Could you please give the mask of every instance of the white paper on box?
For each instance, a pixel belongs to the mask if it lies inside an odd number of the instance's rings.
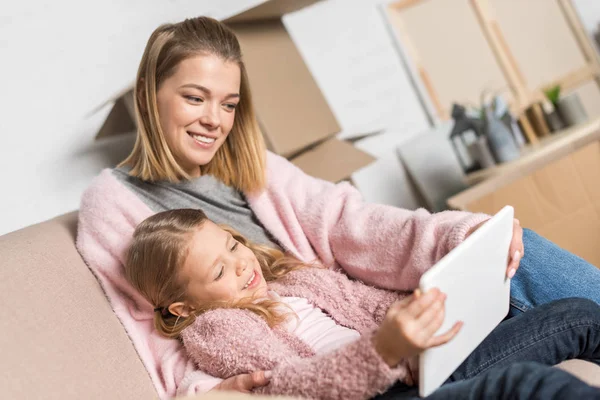
[[[330,0],[315,4],[283,17],[284,24],[304,59],[342,128],[341,139],[360,130],[371,132],[384,128],[395,128],[400,135],[409,135],[423,130],[429,126],[427,119],[386,28],[376,1],[353,2],[337,0]]]

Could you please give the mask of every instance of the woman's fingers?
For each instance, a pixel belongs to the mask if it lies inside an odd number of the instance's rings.
[[[428,341],[427,348],[439,346],[448,342],[456,336],[462,327],[463,323],[459,321],[449,330],[443,334],[433,337]]]
[[[511,242],[509,249],[509,263],[507,267],[507,277],[510,278],[514,277],[519,265],[524,252],[523,237],[523,230],[518,219],[515,219],[513,223],[513,234]]]

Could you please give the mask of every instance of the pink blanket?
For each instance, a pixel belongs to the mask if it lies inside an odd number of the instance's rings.
[[[364,203],[359,193],[348,183],[335,185],[308,176],[283,158],[269,153],[268,160],[268,187],[259,194],[246,194],[251,208],[261,222],[287,250],[305,261],[317,259],[334,268],[341,268],[351,276],[380,287],[401,290],[410,290],[415,288],[421,275],[443,255],[462,241],[470,228],[489,217],[485,215],[454,212],[431,214],[424,210],[410,211],[386,206]],[[111,170],[104,170],[83,194],[79,216],[77,247],[83,258],[99,280],[116,314],[127,331],[161,398],[168,398],[176,395],[207,391],[220,381],[197,370],[176,340],[162,338],[154,331],[152,307],[125,280],[122,266],[124,255],[136,225],[152,213],[149,207],[112,176]]]

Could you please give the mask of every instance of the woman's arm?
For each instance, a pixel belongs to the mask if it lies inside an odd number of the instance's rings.
[[[184,344],[191,358],[208,373],[225,378],[232,375],[251,372],[255,370],[271,370],[272,374],[269,385],[255,391],[261,393],[302,396],[310,398],[353,399],[369,398],[385,390],[397,380],[406,377],[407,371],[405,367],[390,368],[378,354],[372,342],[372,335],[365,335],[356,341],[331,352],[321,355],[313,355],[302,349],[303,342],[293,343],[300,341],[295,336],[282,331],[278,335],[259,317],[245,310],[228,309],[209,312],[198,317],[197,321],[182,333]]]
[[[183,380],[186,387],[193,387],[193,392],[209,390],[222,381],[198,371],[193,363],[188,358],[179,341],[159,336],[153,328],[154,313],[151,306],[127,281],[124,275],[123,264],[125,253],[137,224],[153,213],[148,207],[113,176],[111,170],[106,169],[96,178],[82,196],[78,219],[77,248],[83,259],[99,281],[115,313],[126,330],[155,387],[160,398],[175,397]]]
[[[383,205],[366,203],[358,191],[348,183],[334,184],[309,176],[285,159],[270,153],[268,160],[268,188],[258,196],[249,195],[250,204],[261,222],[285,245],[304,258],[312,251],[324,264],[334,266],[338,264],[351,276],[379,287],[397,290],[411,290],[415,288],[422,273],[463,240],[471,228],[490,216],[454,211],[448,211],[432,214],[423,209],[414,211]]]

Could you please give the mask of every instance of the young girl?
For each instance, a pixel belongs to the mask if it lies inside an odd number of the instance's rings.
[[[125,266],[127,280],[154,306],[156,331],[167,337],[181,337],[188,353],[201,369],[212,375],[225,378],[262,369],[271,371],[271,382],[261,390],[266,393],[328,399],[366,399],[386,391],[397,381],[404,382],[393,390],[397,399],[415,397],[416,389],[406,389],[416,383],[416,356],[424,349],[446,343],[459,332],[460,323],[442,335],[433,336],[443,322],[445,296],[437,290],[405,297],[400,293],[375,288],[350,279],[344,274],[316,264],[308,265],[273,248],[252,243],[230,228],[217,226],[200,210],[180,209],[158,213],[146,219],[135,230]],[[510,319],[495,330],[449,380],[462,380],[446,384],[429,398],[538,398],[549,399],[566,395],[600,399],[600,390],[591,387],[562,371],[538,364],[520,364],[515,361],[537,361],[551,365],[570,357],[600,359],[600,307],[588,300],[571,299],[554,302]],[[542,322],[549,318],[560,318],[561,328]],[[491,355],[500,343],[503,351]]]

